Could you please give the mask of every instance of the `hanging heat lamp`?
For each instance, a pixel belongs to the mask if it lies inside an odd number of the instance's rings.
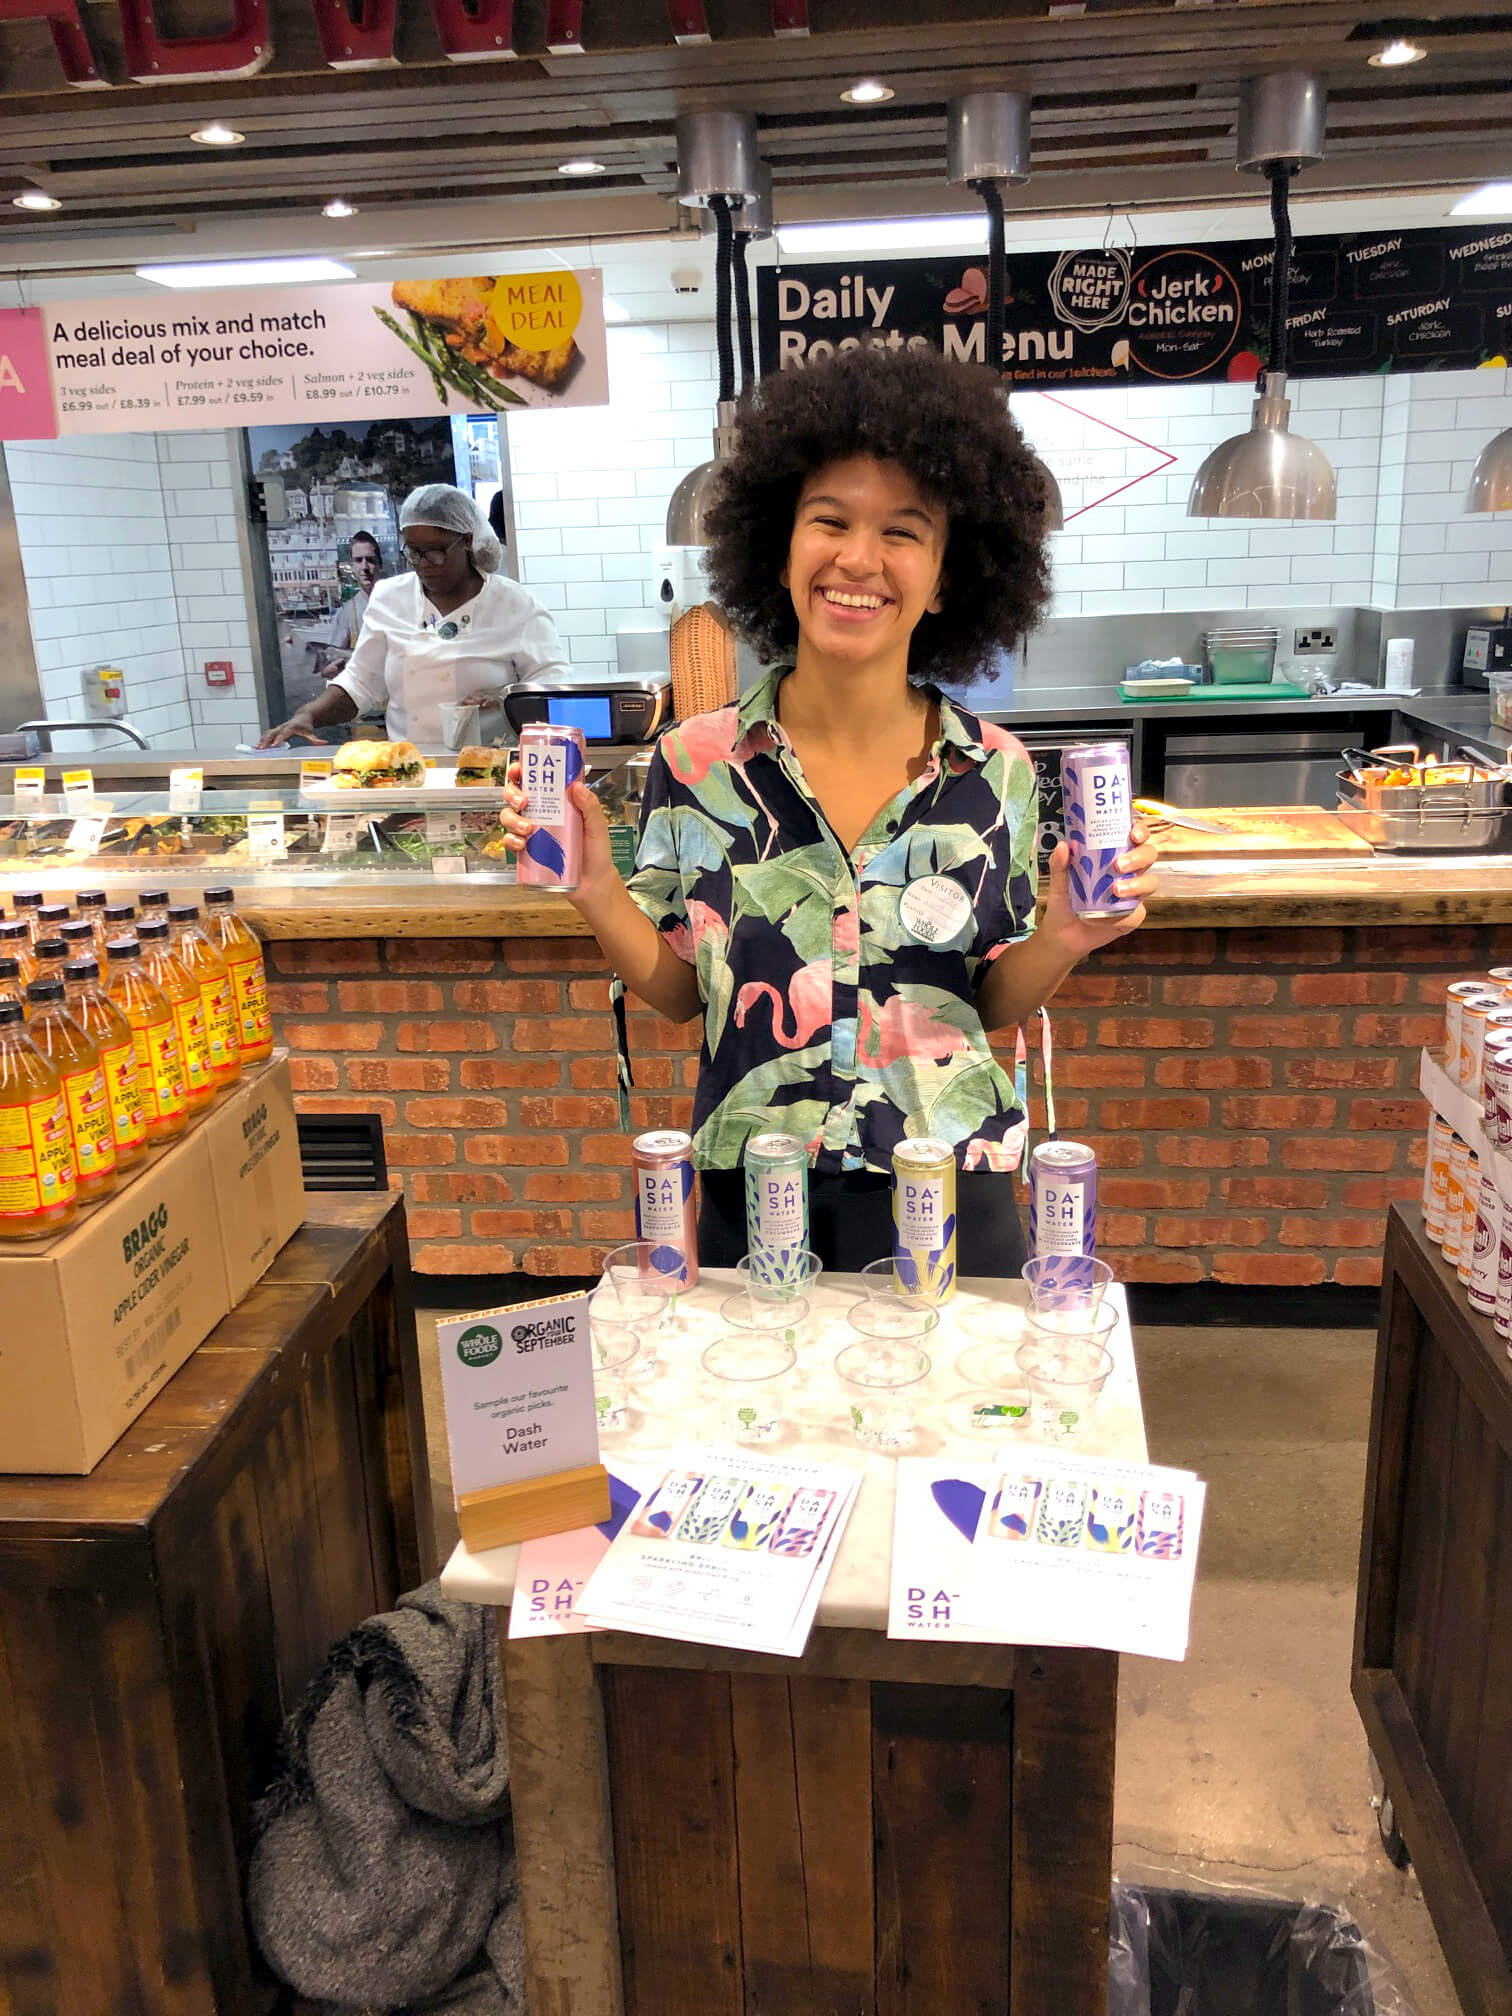
[[[1316,444],[1289,431],[1290,402],[1287,397],[1288,325],[1292,240],[1288,200],[1290,180],[1301,167],[1323,159],[1327,91],[1318,79],[1301,71],[1246,78],[1240,86],[1237,167],[1269,178],[1274,247],[1270,283],[1269,355],[1258,375],[1250,429],[1223,442],[1206,457],[1193,482],[1187,509],[1191,517],[1267,520],[1333,520],[1337,507],[1337,477],[1327,457]]]
[[[1488,513],[1512,509],[1512,427],[1494,436],[1482,450],[1473,468],[1463,508],[1465,513]]]
[[[989,227],[988,291],[984,360],[1001,381],[1007,280],[1004,189],[1027,182],[1030,172],[1030,100],[1023,94],[1004,91],[979,91],[956,97],[947,104],[947,177],[952,185],[969,187],[985,204]],[[1059,486],[1052,472],[1038,455],[1032,455],[1044,490],[1044,523],[1047,530],[1062,530],[1065,516]]]
[[[749,295],[742,256],[738,269],[735,249],[736,221],[748,204],[755,213],[762,195],[757,126],[753,115],[726,111],[686,113],[677,119],[678,202],[710,211],[716,232],[716,336],[719,364],[719,382],[713,458],[689,472],[676,487],[668,504],[665,534],[669,547],[701,547],[709,544],[704,519],[714,499],[718,470],[735,452],[737,416],[734,343],[731,324],[732,295],[739,275],[742,307],[742,364],[751,354]],[[770,177],[765,185],[770,212]]]

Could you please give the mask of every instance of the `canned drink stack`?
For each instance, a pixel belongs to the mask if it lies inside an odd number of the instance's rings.
[[[1499,1194],[1489,1172],[1480,1177],[1468,1297],[1471,1308],[1483,1315],[1494,1315],[1498,1289],[1500,1245],[1503,1210]]]
[[[1507,1037],[1487,1044],[1485,1056],[1485,1124],[1488,1135],[1501,1150],[1512,1149],[1512,1033]]]
[[[1450,984],[1446,994],[1444,1036],[1444,1068],[1452,1080],[1460,1081],[1460,1063],[1463,1035],[1463,1008],[1466,1000],[1481,997],[1495,998],[1496,991],[1490,982],[1477,979],[1468,979]]]
[[[638,1236],[644,1245],[643,1266],[675,1290],[690,1289],[698,1283],[697,1236],[691,1135],[681,1130],[661,1130],[641,1134],[633,1140],[631,1152]]]
[[[1464,1207],[1464,1196],[1469,1150],[1462,1138],[1456,1134],[1452,1136],[1446,1183],[1443,1237],[1441,1244],[1446,1263],[1457,1265],[1459,1259]]]
[[[1512,1356],[1512,1210],[1503,1209],[1499,1241],[1499,1256],[1496,1297],[1493,1321],[1497,1334],[1507,1341],[1509,1356]]]
[[[1138,899],[1116,894],[1116,860],[1128,848],[1132,818],[1132,780],[1130,750],[1122,741],[1072,747],[1063,752],[1060,765],[1064,827],[1069,849],[1069,898],[1072,911],[1089,919],[1127,916],[1138,907]]]
[[[1032,1257],[1056,1262],[1043,1270],[1057,1286],[1089,1286],[1093,1275],[1089,1264],[1096,1254],[1097,1167],[1095,1153],[1083,1143],[1054,1141],[1040,1144],[1031,1154],[1029,1176],[1030,1200],[1029,1244]]]
[[[1429,1237],[1437,1244],[1442,1245],[1444,1239],[1452,1129],[1441,1117],[1434,1115],[1430,1124],[1425,1185],[1425,1221]]]
[[[744,1151],[747,1246],[753,1280],[768,1288],[796,1290],[801,1284],[802,1257],[809,1245],[808,1178],[808,1151],[799,1137],[778,1131],[751,1136]]]
[[[534,827],[517,859],[517,881],[520,885],[575,889],[580,881],[583,843],[583,817],[569,799],[570,787],[586,775],[586,742],[579,728],[540,723],[530,724],[521,730],[519,752],[521,787],[526,795],[528,815]]]
[[[893,1253],[895,1278],[902,1290],[942,1302],[955,1294],[957,1263],[956,1163],[950,1143],[931,1137],[912,1137],[897,1144],[892,1156]]]

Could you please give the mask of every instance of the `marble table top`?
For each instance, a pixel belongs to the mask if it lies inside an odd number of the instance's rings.
[[[763,1453],[860,1466],[865,1478],[818,1609],[819,1627],[886,1630],[896,1472],[896,1457],[860,1448],[850,1431],[846,1401],[832,1367],[839,1350],[855,1339],[845,1315],[862,1293],[857,1276],[825,1276],[810,1297],[810,1314],[800,1335],[783,1440],[763,1445]],[[971,1407],[985,1399],[1024,1400],[1012,1354],[1025,1337],[1026,1290],[1021,1280],[964,1279],[928,1347],[933,1367],[923,1386],[911,1456],[982,1462],[1043,1447],[1025,1422],[988,1432],[970,1426]],[[733,1272],[708,1269],[694,1292],[679,1299],[677,1328],[660,1342],[656,1378],[635,1389],[635,1411],[623,1433],[603,1436],[601,1458],[612,1470],[616,1456],[653,1466],[692,1444],[729,1446],[716,1425],[699,1360],[703,1350],[723,1328],[718,1305],[736,1286]],[[1120,1316],[1109,1343],[1114,1367],[1087,1435],[1071,1446],[1079,1453],[1143,1463],[1148,1457],[1133,1341],[1123,1289],[1116,1284],[1107,1291]],[[512,1600],[519,1545],[472,1554],[460,1542],[441,1574],[445,1592],[457,1599],[506,1607]]]

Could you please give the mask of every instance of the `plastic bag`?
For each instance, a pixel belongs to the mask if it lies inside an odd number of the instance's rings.
[[[1183,1872],[1180,1889],[1115,1879],[1110,1912],[1109,2016],[1418,2016],[1388,1959],[1341,1905],[1280,1899],[1228,1887],[1194,1888]]]

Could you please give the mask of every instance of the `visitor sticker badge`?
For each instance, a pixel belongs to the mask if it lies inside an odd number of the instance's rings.
[[[959,936],[972,916],[971,900],[965,888],[943,876],[933,875],[915,879],[904,890],[899,901],[899,916],[904,927],[917,941],[932,945],[949,943]]]

